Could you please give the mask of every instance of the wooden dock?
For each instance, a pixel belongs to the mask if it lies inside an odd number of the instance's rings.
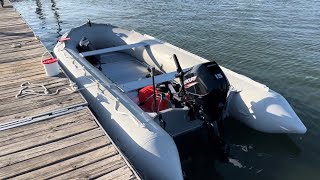
[[[10,178],[21,179],[46,179],[50,178],[63,179],[90,179],[94,178],[105,179],[140,179],[132,167],[99,124],[87,106],[87,103],[80,93],[62,89],[58,94],[50,96],[37,94],[33,95],[22,93],[20,98],[16,98],[23,83],[42,84],[52,93],[59,88],[70,88],[70,81],[63,72],[54,77],[47,77],[40,62],[42,54],[47,51],[39,40],[37,40],[29,27],[8,1],[6,0],[4,9],[0,7],[0,99],[0,179]],[[41,87],[29,87],[41,94]]]

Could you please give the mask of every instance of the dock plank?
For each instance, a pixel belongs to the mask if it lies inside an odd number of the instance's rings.
[[[64,125],[67,127],[61,126],[50,129],[46,132],[41,132],[42,135],[34,134],[26,139],[23,139],[23,141],[19,141],[17,142],[8,144],[0,147],[0,157],[6,155],[12,154],[13,153],[22,151],[37,146],[51,142],[57,141],[57,140],[65,138],[81,133],[92,130],[92,129],[97,128],[97,126],[93,121],[89,122],[81,122],[77,121],[76,123],[68,124]]]
[[[26,41],[37,40],[34,35],[33,33],[30,33],[26,36],[21,36],[15,37],[9,36],[5,37],[7,36],[1,36],[1,40],[2,40],[1,44],[9,44],[13,42],[21,41],[25,41],[26,43]]]
[[[32,126],[23,126],[23,128],[15,128],[8,130],[5,131],[5,133],[0,133],[0,142],[2,146],[18,142],[23,141],[26,139],[44,135],[44,134],[48,133],[48,131],[52,130],[56,130],[57,127],[65,126],[69,124],[80,124],[84,122],[93,121],[94,118],[90,117],[88,112],[86,112],[76,111],[68,116],[68,117],[63,116],[52,119],[49,121],[44,121],[35,123],[34,122]],[[34,129],[38,129],[35,132]]]
[[[31,171],[34,170],[42,168],[48,165],[57,163],[66,159],[69,159],[89,152],[98,148],[100,148],[106,146],[105,138],[104,137],[100,137],[95,139],[84,142],[68,147],[64,148],[64,149],[40,156],[24,161],[17,163],[12,165],[6,166],[0,169],[0,177],[7,178],[12,178],[18,175],[20,175]]]
[[[86,179],[94,179],[103,175],[109,173],[118,169],[125,166],[125,164],[122,160],[121,156],[117,155],[114,156],[86,166],[80,169],[76,169],[67,173],[66,173],[54,178],[63,180],[66,179],[73,179],[77,178]]]
[[[10,46],[15,43],[21,43],[25,44],[34,43],[39,43],[39,39],[38,41],[34,36],[32,37],[26,37],[18,38],[10,39],[5,41],[1,41],[0,44],[1,47],[8,46]]]
[[[32,50],[39,51],[43,50],[43,48],[42,44],[36,43],[32,43],[22,44],[14,43],[16,44],[11,44],[9,47],[8,45],[3,47],[0,49],[0,53],[5,53],[3,54],[9,53],[24,52],[22,51],[27,52]],[[19,45],[21,46],[18,46]],[[15,46],[17,47],[14,47]],[[40,60],[39,61],[40,63]]]
[[[26,68],[32,68],[35,63],[37,62],[41,63],[40,62],[39,58],[34,58],[32,59],[24,60],[13,62],[2,64],[1,64],[0,69],[1,71],[12,70],[10,69]],[[38,66],[40,65],[35,65]]]
[[[24,174],[20,176],[16,177],[16,179],[28,179],[34,177],[41,179],[46,179],[53,178],[76,169],[81,169],[86,166],[93,163],[106,159],[118,154],[118,153],[114,148],[113,146],[106,146],[90,152],[86,154],[82,155],[81,155],[76,158],[69,159],[65,161],[49,166]],[[87,158],[88,156],[91,157],[95,157],[93,158]]]
[[[29,148],[23,151],[21,151],[3,156],[0,157],[0,168],[8,165],[9,164],[13,164],[29,159],[58,150],[70,146],[77,144],[100,137],[104,136],[104,133],[97,128],[94,129],[72,136],[71,136],[55,142],[51,143],[44,144],[43,146],[37,146],[33,148]]]
[[[19,103],[11,103],[10,100],[6,100],[6,104],[5,105],[1,105],[0,109],[1,113],[0,122],[5,123],[3,122],[8,122],[13,121],[12,116],[13,114],[15,118],[17,114],[23,114],[24,117],[30,117],[37,114],[41,114],[42,111],[49,112],[60,109],[70,106],[74,104],[79,104],[83,102],[83,101],[78,99],[78,95],[74,93],[70,94],[65,94],[61,93],[57,95],[56,94],[55,98],[51,98],[51,96],[40,96],[37,98],[28,99],[24,101],[20,101]],[[21,115],[18,116],[21,117]],[[39,113],[34,113],[37,112]],[[22,118],[17,118],[20,119]]]
[[[111,179],[116,180],[132,180],[137,179],[132,173],[132,171],[130,174],[130,169],[124,166],[120,168],[104,175],[96,179],[99,180]]]

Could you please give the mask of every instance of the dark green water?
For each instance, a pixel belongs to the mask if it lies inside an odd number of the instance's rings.
[[[107,23],[149,34],[162,40],[166,41],[210,60],[214,60],[226,67],[267,85],[272,89],[282,94],[291,104],[309,131],[304,135],[265,134],[250,129],[232,120],[227,123],[227,137],[231,145],[231,154],[240,164],[233,163],[222,164],[217,161],[211,161],[206,150],[206,146],[190,143],[183,143],[184,148],[189,149],[195,158],[186,160],[186,171],[188,179],[316,179],[320,179],[320,1],[314,0],[231,0],[226,1],[192,0],[124,0],[120,1],[112,0],[14,0],[14,5],[48,48],[52,49],[58,37],[71,28],[86,22],[87,17],[94,22]],[[199,145],[201,149],[198,155],[195,150]]]

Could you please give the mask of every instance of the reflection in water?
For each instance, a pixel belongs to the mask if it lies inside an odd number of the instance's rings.
[[[44,20],[42,21],[44,25],[46,22],[44,21],[46,18],[43,13],[42,2],[40,0],[36,0],[36,9],[35,13],[38,14],[38,18],[41,20]]]
[[[36,9],[35,13],[39,16],[38,17],[41,21],[42,25],[42,29],[47,28],[47,24],[51,18],[47,19],[48,17],[49,16],[44,14],[45,10],[49,11],[47,10],[49,9],[45,9],[45,6],[44,8],[41,0],[35,0],[36,4]],[[59,9],[56,4],[56,1],[54,0],[50,0],[51,4],[51,9],[53,12],[54,21],[55,21],[57,25],[57,28],[56,33],[59,35],[56,37],[60,37],[61,35],[60,33],[62,29],[61,26],[62,21],[60,20],[60,16],[58,11]]]
[[[51,0],[51,5],[52,3],[51,8],[52,12],[53,10],[55,21],[56,19],[57,27],[58,25],[57,31],[58,37],[61,36],[60,31],[61,33],[62,28],[61,30],[61,25],[62,21],[60,20],[60,16],[58,12],[59,8],[56,7],[56,3],[55,0]]]

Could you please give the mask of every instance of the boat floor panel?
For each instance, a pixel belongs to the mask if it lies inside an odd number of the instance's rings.
[[[135,58],[131,56],[124,53],[118,52],[113,52],[115,53],[110,53],[102,55],[101,58],[101,63],[102,73],[107,77],[114,82],[118,84],[122,84],[128,82],[134,81],[143,78],[145,78],[148,73],[149,75],[148,67],[140,62]]]

